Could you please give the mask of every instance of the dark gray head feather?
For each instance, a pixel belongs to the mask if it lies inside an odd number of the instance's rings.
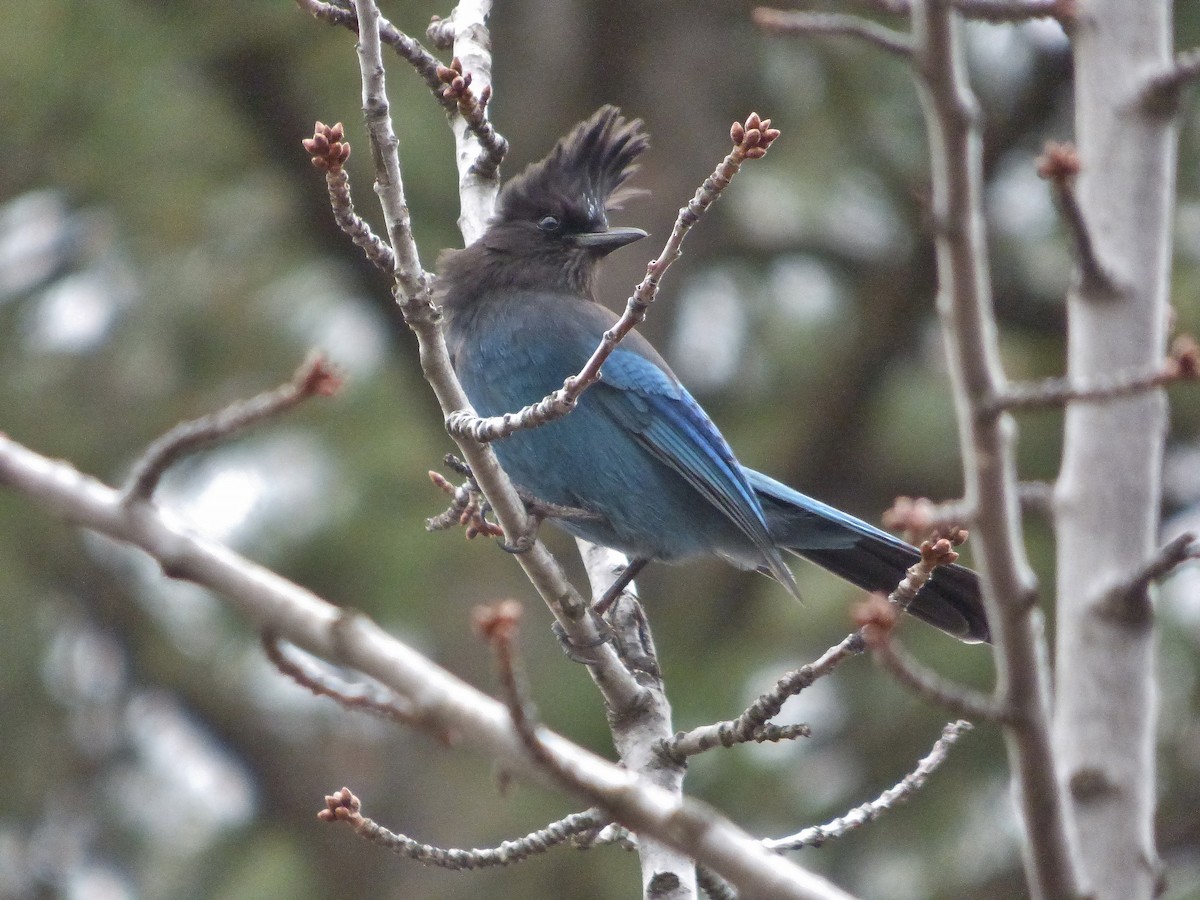
[[[648,148],[648,139],[642,130],[642,120],[626,120],[616,107],[607,104],[561,139],[544,159],[532,164],[505,184],[498,197],[495,221],[536,221],[550,210],[560,210],[579,227],[585,229],[606,224],[605,212],[619,204],[621,186],[636,170],[635,160]]]

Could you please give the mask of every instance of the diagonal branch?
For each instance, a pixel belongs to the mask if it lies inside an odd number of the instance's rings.
[[[341,387],[341,378],[320,353],[312,353],[287,383],[248,400],[239,401],[215,413],[179,424],[151,444],[136,463],[124,492],[124,502],[131,504],[150,499],[167,469],[182,459],[269,418],[276,416],[313,396],[331,396]]]
[[[1089,295],[1115,297],[1121,293],[1120,285],[1110,269],[1099,258],[1075,189],[1075,184],[1081,165],[1079,155],[1074,145],[1048,142],[1037,164],[1038,176],[1051,182],[1055,200],[1070,236],[1078,262],[1084,289]]]
[[[923,787],[927,779],[947,758],[950,750],[960,737],[973,727],[970,722],[961,720],[947,725],[927,756],[920,760],[916,768],[897,784],[875,799],[856,808],[824,825],[810,827],[788,837],[763,841],[764,846],[775,851],[795,850],[805,847],[819,847],[829,840],[841,837],[850,831],[870,822],[904,802]]]
[[[907,35],[867,19],[851,15],[832,13],[818,13],[757,7],[752,14],[752,19],[759,27],[769,32],[786,35],[823,35],[856,37],[899,58],[912,59],[912,43]]]
[[[309,591],[248,560],[224,546],[189,532],[146,501],[124,504],[119,493],[63,463],[46,458],[0,434],[0,485],[21,494],[38,506],[70,522],[144,550],[170,574],[212,589],[258,629],[269,631],[305,651],[360,671],[415,704],[417,717],[438,731],[459,734],[463,747],[471,747],[493,759],[515,776],[545,784],[546,771],[532,763],[503,705],[455,677],[363,617],[348,614]],[[538,738],[578,783],[574,796],[591,798],[625,825],[643,836],[652,836],[709,866],[748,894],[790,900],[849,900],[849,896],[823,879],[775,855],[708,806],[681,799],[551,732],[541,731]]]
[[[667,759],[682,763],[687,757],[701,753],[718,746],[730,747],[734,744],[760,740],[756,735],[762,733],[771,719],[778,714],[787,699],[798,694],[849,658],[862,653],[866,646],[861,631],[855,631],[827,651],[817,661],[786,674],[766,693],[762,695],[736,719],[703,726],[677,734],[669,741],[661,742],[659,750]]]
[[[598,830],[608,823],[608,819],[596,809],[575,813],[515,840],[502,842],[498,847],[481,849],[446,848],[424,843],[403,834],[392,832],[361,813],[361,801],[346,787],[325,798],[326,806],[318,814],[318,818],[327,822],[341,822],[348,825],[360,836],[399,855],[429,866],[456,871],[464,871],[511,865]],[[593,845],[585,840],[577,845],[584,849]]]
[[[1141,103],[1146,110],[1163,115],[1174,115],[1178,113],[1183,90],[1200,77],[1200,48],[1195,48],[1177,54],[1169,67],[1149,78],[1141,91]]]

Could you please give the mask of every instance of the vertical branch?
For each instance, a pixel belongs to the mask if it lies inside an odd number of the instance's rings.
[[[614,743],[625,767],[682,800],[686,760],[671,761],[657,749],[673,736],[672,712],[659,667],[651,633],[636,593],[636,587],[631,583],[613,607],[610,615],[617,641],[624,651],[625,660],[647,692],[636,714],[610,720]],[[687,854],[645,835],[639,835],[638,852],[641,865],[644,897],[656,900],[687,900],[698,896],[695,863]],[[619,552],[576,539],[591,584],[594,600],[601,598],[629,561]]]
[[[380,14],[374,0],[354,0],[359,23],[358,53],[363,89],[363,106],[376,176],[376,187],[396,261],[394,291],[406,321],[417,337],[422,373],[433,389],[444,416],[472,408],[451,366],[438,311],[432,302],[429,279],[422,268],[413,235],[402,182],[397,141],[390,119],[379,33]],[[597,627],[586,614],[588,606],[570,584],[558,564],[541,542],[535,542],[530,549],[516,556],[528,578],[573,640],[586,647],[598,643],[589,670],[613,710],[627,710],[637,703],[642,691],[622,666],[613,649],[602,642]],[[490,448],[470,440],[458,440],[459,447],[498,518],[510,544],[529,531],[529,522],[523,504]],[[486,47],[486,31],[480,43]]]
[[[1144,586],[1105,603],[1113,585],[1126,583],[1154,554],[1159,520],[1161,466],[1166,425],[1165,396],[1158,390],[1122,400],[1095,404],[1071,403],[1066,413],[1062,470],[1056,487],[1058,604],[1055,747],[1078,827],[1083,866],[1091,884],[1106,896],[1146,898],[1154,895],[1160,869],[1153,838],[1157,693],[1153,610]],[[1077,279],[1068,297],[1068,381],[1092,383],[1110,372],[1159,366],[1166,336],[1177,131],[1176,111],[1141,102],[1141,78],[1172,65],[1171,3],[1157,0],[1131,5],[1109,0],[1088,2],[1074,30],[1075,136],[1081,163],[1076,194],[1100,264],[1115,275],[1118,296],[1107,295],[1083,278]]]
[[[963,443],[966,504],[976,510],[974,540],[997,657],[998,696],[1011,721],[1005,728],[1006,742],[1026,835],[1026,871],[1034,898],[1068,898],[1080,895],[1067,805],[1061,791],[1051,750],[1049,676],[1034,579],[1023,550],[1014,455],[1015,424],[1007,413],[986,413],[987,403],[1004,389],[991,296],[982,211],[981,145],[975,100],[967,80],[958,22],[950,0],[915,0],[912,10],[915,61],[931,152],[939,291],[938,302]]]
[[[462,114],[451,117],[451,127],[455,138],[457,167],[459,175],[460,215],[458,224],[466,244],[470,244],[481,235],[493,210],[499,187],[498,171],[493,171],[488,175],[480,173],[476,164],[484,148]],[[490,93],[492,57],[486,21],[491,9],[491,0],[460,0],[451,17],[454,33],[453,56],[462,62],[464,72],[472,74],[471,88],[478,96]]]

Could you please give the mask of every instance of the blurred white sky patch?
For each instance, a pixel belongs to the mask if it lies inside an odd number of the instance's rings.
[[[132,267],[115,245],[115,230],[109,217],[99,211],[72,211],[61,194],[52,190],[29,192],[0,207],[0,304],[40,289],[41,293],[21,312],[21,331],[31,350],[39,352],[81,353],[96,348],[106,339],[120,312],[134,301],[137,283]]]
[[[795,178],[767,167],[756,167],[742,172],[738,187],[729,197],[738,228],[744,231],[748,240],[768,249],[808,241],[818,245],[831,246],[840,252],[858,259],[873,259],[905,251],[912,238],[903,231],[900,220],[883,184],[874,173],[856,170],[841,173],[832,184],[799,182]]]
[[[768,282],[774,306],[786,318],[798,326],[809,326],[829,320],[836,316],[839,307],[845,298],[845,289],[818,258],[800,253],[778,257],[771,263]]]
[[[331,517],[346,510],[330,500],[341,495],[336,469],[323,445],[312,435],[299,431],[275,431],[269,435],[215,449],[168,473],[159,491],[161,505],[174,511],[190,527],[218,541],[241,547],[266,540],[273,544],[304,539],[327,525]]]
[[[54,190],[40,190],[24,194],[0,206],[0,304],[33,289],[64,268],[69,258],[73,233],[72,216],[62,195]]]
[[[972,80],[976,89],[987,96],[1002,99],[1013,94],[1013,90],[1028,74],[1037,51],[1066,49],[1068,42],[1065,32],[1057,22],[1049,18],[1032,20],[1015,25],[1008,23],[995,24],[978,21],[966,22],[965,31],[968,59],[976,77]]]
[[[730,267],[713,267],[688,279],[681,293],[674,332],[671,336],[669,354],[672,366],[684,382],[701,392],[724,386],[737,375],[748,333],[747,310],[740,285],[753,282],[746,271]]]
[[[254,784],[244,769],[165,692],[147,691],[135,696],[126,707],[126,727],[134,757],[130,763],[116,769],[109,785],[111,800],[130,824],[138,828],[162,853],[174,856],[191,856],[201,853],[226,830],[249,822],[256,806]]]
[[[335,266],[320,262],[295,270],[285,277],[276,280],[264,290],[262,299],[272,315],[305,344],[319,348],[328,354],[330,361],[350,375],[345,389],[353,390],[356,380],[365,380],[381,367],[387,355],[387,327],[362,299],[345,294],[345,274]]]

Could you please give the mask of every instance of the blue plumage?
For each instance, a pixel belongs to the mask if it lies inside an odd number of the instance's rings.
[[[918,556],[914,547],[741,465],[713,423],[646,340],[636,333],[629,335],[604,365],[601,381],[586,392],[570,416],[495,442],[496,454],[514,482],[539,500],[581,512],[555,521],[572,534],[619,550],[636,560],[678,561],[715,554],[738,566],[768,572],[794,594],[796,586],[780,550],[797,553],[870,590],[892,590]],[[635,229],[609,228],[606,215],[647,144],[638,121],[628,122],[607,106],[560,141],[549,156],[508,183],[500,195],[497,215],[482,238],[470,247],[443,255],[438,289],[453,363],[471,402],[481,415],[500,415],[537,401],[581,368],[617,316],[593,300],[592,282],[597,264],[609,252],[645,234]],[[988,639],[975,573],[957,566],[940,569],[912,607],[914,614],[967,641]]]

